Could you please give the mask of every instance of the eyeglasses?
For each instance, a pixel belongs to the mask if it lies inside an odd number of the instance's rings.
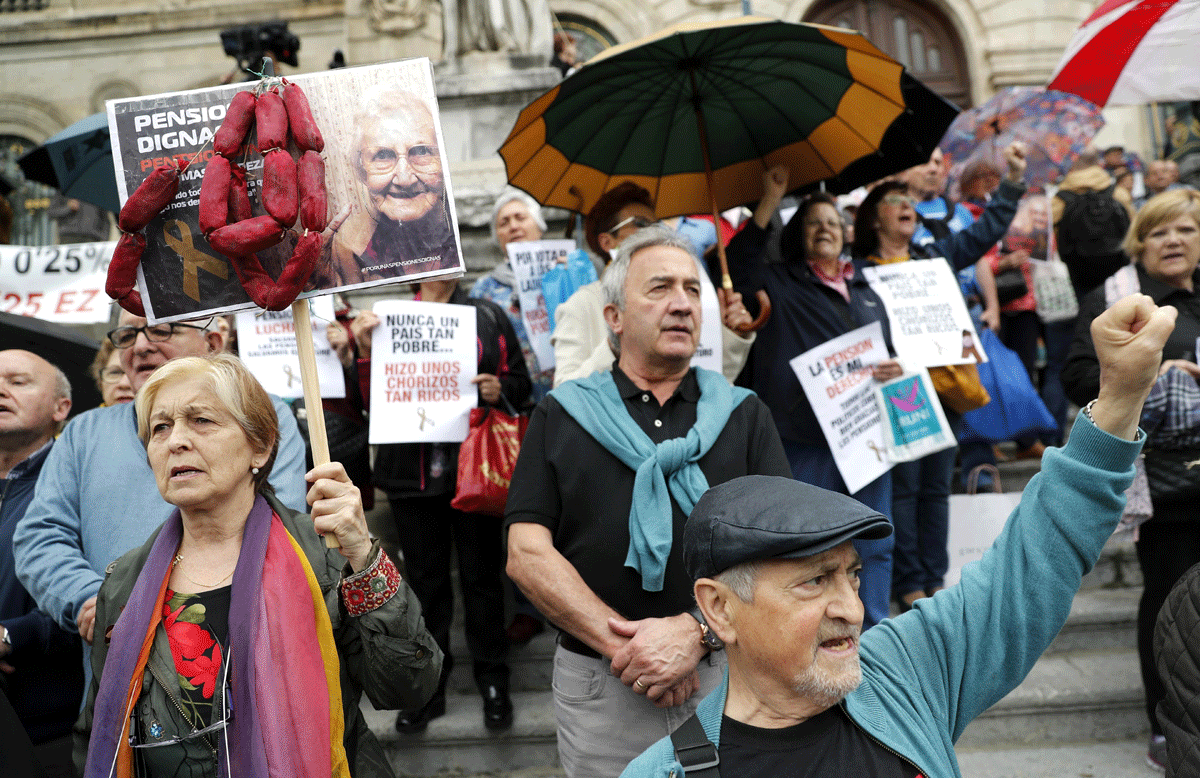
[[[424,174],[437,173],[442,168],[437,146],[423,144],[419,144],[410,147],[402,153],[393,147],[368,147],[361,152],[360,159],[364,170],[373,175],[384,175],[394,171],[402,157],[413,171]]]
[[[203,325],[196,325],[180,323],[165,323],[136,327],[128,325],[116,328],[107,333],[107,338],[117,349],[124,349],[133,346],[137,339],[139,333],[144,333],[149,342],[164,342],[169,340],[182,328],[194,329],[203,331],[208,329],[211,319]]]
[[[655,222],[649,221],[641,217],[635,216],[630,216],[618,223],[606,232],[614,235],[624,227],[632,223],[638,229],[642,229],[653,225]]]
[[[156,748],[178,744],[200,737],[228,730],[229,725],[234,721],[232,698],[232,691],[228,683],[228,660],[226,660],[224,670],[226,681],[223,685],[224,689],[224,708],[221,712],[222,716],[207,726],[199,729],[194,729],[188,733],[180,736],[145,743],[135,742],[134,727],[130,728],[130,746],[135,749],[147,749]],[[214,699],[213,708],[216,712],[216,703]],[[157,725],[152,723],[151,728]]]
[[[107,368],[101,372],[100,376],[102,384],[110,385],[120,382],[126,375],[124,370],[119,367]]]
[[[908,195],[900,194],[889,194],[882,197],[882,202],[887,205],[898,206],[908,205],[915,207],[916,199]]]

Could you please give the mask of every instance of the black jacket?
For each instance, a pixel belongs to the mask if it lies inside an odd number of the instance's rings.
[[[375,484],[393,498],[412,496],[434,496],[455,493],[459,444],[449,443],[404,443],[379,445],[374,468]],[[478,372],[496,375],[500,378],[502,395],[513,408],[521,408],[531,395],[532,385],[516,333],[503,309],[489,300],[469,297],[460,286],[448,302],[457,305],[472,305],[476,308]],[[505,354],[505,366],[501,369],[501,353]],[[369,397],[369,387],[363,387],[364,397]]]
[[[819,281],[805,262],[766,263],[765,249],[770,233],[751,221],[727,246],[727,256],[736,291],[742,294],[747,306],[755,307],[754,297],[757,290],[765,288],[772,302],[772,314],[766,325],[758,334],[752,350],[749,384],[771,411],[780,436],[785,439],[813,445],[825,445],[824,435],[797,377],[787,362],[805,351],[874,321],[881,323],[888,351],[892,354],[889,322],[882,302],[859,271],[848,283],[850,298],[849,303],[837,292]]]
[[[0,481],[0,623],[9,631],[14,651],[4,659],[16,668],[13,674],[0,673],[0,689],[4,690],[33,743],[39,743],[69,734],[78,712],[84,689],[81,641],[78,634],[65,632],[47,615],[39,610],[36,603],[16,577],[12,547],[13,531],[32,500],[35,484],[51,447],[47,447],[20,464],[18,474]]]
[[[1170,592],[1158,616],[1154,637],[1154,653],[1157,669],[1165,688],[1165,696],[1157,708],[1157,717],[1167,741],[1166,774],[1168,778],[1182,778],[1200,775],[1200,707],[1196,703],[1200,696],[1200,563],[1185,573]]]

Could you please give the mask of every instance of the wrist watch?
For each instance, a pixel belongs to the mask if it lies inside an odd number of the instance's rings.
[[[697,620],[701,631],[700,641],[703,646],[711,651],[723,650],[724,646],[723,642],[708,626],[702,612],[698,608],[688,612],[690,615]]]
[[[3,634],[0,638],[0,642],[7,646],[11,651],[12,647],[11,633],[9,629],[0,624],[0,629],[3,629]]]

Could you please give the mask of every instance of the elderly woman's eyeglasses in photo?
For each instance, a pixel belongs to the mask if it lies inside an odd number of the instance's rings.
[[[112,345],[119,349],[130,348],[136,341],[139,333],[144,333],[149,342],[164,342],[169,340],[182,328],[206,331],[211,323],[211,319],[203,325],[196,325],[181,323],[163,323],[136,327],[128,325],[115,328],[106,334]]]
[[[420,173],[434,173],[440,170],[441,163],[437,147],[423,144],[412,146],[402,155],[396,148],[387,147],[365,148],[361,157],[363,168],[372,175],[381,175],[391,173],[397,166],[401,157],[403,156],[408,166],[414,171]]]

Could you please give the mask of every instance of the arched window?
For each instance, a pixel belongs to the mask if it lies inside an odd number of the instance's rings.
[[[942,96],[961,107],[971,106],[970,87],[964,52],[955,32],[945,17],[928,3],[918,4],[904,0],[835,0],[816,4],[805,16],[806,21],[859,30],[879,48],[905,65],[911,73]]]
[[[34,142],[20,136],[0,135],[0,176],[17,187],[7,198],[14,211],[14,221],[11,241],[12,245],[52,245],[55,241],[53,226],[48,214],[51,199],[57,191],[51,187],[27,180],[16,162],[20,157],[37,146]]]
[[[578,61],[585,62],[603,50],[617,43],[615,37],[603,26],[591,19],[580,15],[565,13],[554,14],[564,31],[575,35]]]

